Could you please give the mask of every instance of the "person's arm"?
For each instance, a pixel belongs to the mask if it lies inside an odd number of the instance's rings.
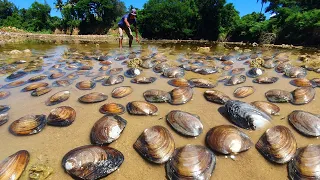
[[[130,28],[130,25],[128,21],[129,16],[126,15],[124,19],[124,21],[127,27]]]
[[[136,37],[136,41],[139,42],[139,38],[137,25],[135,25],[135,29]]]

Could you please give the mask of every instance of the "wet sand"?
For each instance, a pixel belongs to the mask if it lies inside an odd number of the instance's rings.
[[[56,87],[48,94],[38,97],[32,97],[29,92],[20,92],[24,86],[10,89],[11,95],[6,99],[0,100],[0,104],[11,106],[9,113],[9,121],[0,127],[1,140],[0,153],[0,160],[22,149],[28,150],[30,154],[30,161],[20,180],[27,179],[28,171],[31,165],[39,163],[46,164],[54,168],[54,173],[47,179],[72,179],[63,169],[61,163],[62,157],[71,150],[77,147],[90,144],[89,134],[94,123],[104,115],[99,112],[99,107],[105,103],[114,102],[124,105],[131,101],[144,100],[142,93],[149,89],[158,89],[169,91],[175,88],[167,84],[168,79],[154,73],[150,70],[144,70],[145,75],[159,78],[155,83],[146,85],[132,84],[128,78],[121,84],[113,86],[103,86],[99,82],[93,90],[80,90],[75,87],[76,82],[92,79],[82,75],[68,87]],[[128,123],[119,139],[108,145],[122,152],[125,158],[124,162],[118,170],[104,179],[166,179],[164,165],[158,165],[152,164],[145,160],[131,147],[143,130],[155,125],[160,125],[166,127],[174,137],[176,148],[189,144],[205,145],[205,134],[215,125],[232,124],[217,111],[222,106],[205,100],[203,93],[206,89],[194,88],[194,95],[192,100],[185,105],[174,106],[166,103],[162,104],[155,104],[159,110],[157,116],[133,116],[126,113],[121,115]],[[223,155],[217,154],[217,163],[211,179],[269,179],[280,180],[287,179],[287,166],[273,164],[266,160],[253,146],[249,151],[238,154],[234,160]],[[22,137],[15,136],[9,133],[8,128],[13,121],[28,114],[49,114],[50,110],[64,105],[73,107],[77,113],[76,119],[72,125],[60,128],[47,125],[40,134]],[[272,116],[272,125],[255,131],[240,129],[248,134],[255,144],[262,134],[269,128],[276,125],[286,125],[293,133],[300,148],[309,144],[319,144],[319,140],[315,138],[309,138],[300,134],[288,123],[287,116],[294,110],[299,109],[319,114],[320,99],[319,101],[320,88],[316,88],[316,99],[307,105],[297,106],[288,103],[282,104],[277,104],[281,109],[280,116]],[[180,110],[199,115],[204,127],[203,133],[195,138],[186,138],[176,133],[166,122],[165,117],[171,110]],[[264,85],[254,84],[250,78],[243,84],[235,86],[224,86],[222,82],[215,88],[225,93],[234,99],[233,92],[236,88],[242,86],[253,85],[256,89],[255,94],[239,100],[250,102],[259,100],[266,101],[264,93],[271,89],[281,89],[291,91],[297,88],[289,84],[290,78],[284,78],[273,70],[267,70],[266,75],[280,77],[279,81],[274,84]],[[40,46],[32,46],[35,55],[40,54],[55,54],[56,56],[48,60],[49,63],[54,63],[68,46],[51,46],[46,49]],[[91,92],[102,92],[109,96],[106,101],[94,104],[80,104],[77,99],[81,96]],[[62,90],[71,90],[71,97],[65,102],[52,106],[46,106],[45,102],[51,95]],[[111,97],[111,91],[118,86],[129,86],[133,87],[133,93],[121,99],[115,99]],[[187,72],[185,79],[200,77],[215,80],[217,75],[203,75]],[[161,45],[158,50],[164,52],[171,61],[175,61],[179,56],[170,54]],[[99,49],[113,53],[116,45],[107,45]],[[320,75],[308,72],[308,77],[319,77]],[[124,67],[117,62],[113,62],[112,67]],[[235,61],[234,67],[242,66],[243,61],[239,62]],[[96,61],[93,71],[97,71],[100,66]],[[36,74],[26,75],[22,80],[26,80]],[[2,85],[7,83],[2,76],[0,81]],[[97,47],[80,46],[91,50]],[[41,81],[51,84],[54,80],[46,80]],[[181,52],[181,48],[176,48],[177,52],[172,54],[177,54]],[[4,47],[6,51],[12,47]],[[63,68],[62,71],[70,72]],[[221,63],[216,61],[217,66]],[[250,68],[246,66],[246,71]]]

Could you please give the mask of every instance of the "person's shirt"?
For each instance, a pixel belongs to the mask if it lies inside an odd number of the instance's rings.
[[[118,26],[122,28],[126,27],[125,21],[124,21],[126,17],[127,19],[127,20],[131,26],[133,24],[135,27],[136,25],[136,18],[132,19],[130,19],[130,14],[125,14],[122,18],[118,24]]]

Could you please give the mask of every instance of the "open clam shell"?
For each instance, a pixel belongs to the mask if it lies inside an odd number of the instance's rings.
[[[37,83],[31,84],[22,89],[22,92],[32,91],[40,87],[44,87],[48,86],[48,83],[42,82]]]
[[[65,91],[67,90],[58,92],[50,97],[46,102],[46,105],[49,106],[55,105],[65,101],[69,99],[71,93],[69,92],[71,91]]]
[[[235,93],[233,93],[236,98],[244,98],[248,96],[249,96],[255,92],[255,88],[252,86],[242,86],[244,87],[239,87],[233,92]]]
[[[228,101],[232,99],[231,98],[225,94],[217,90],[208,90],[204,92],[204,97],[207,99],[205,100],[215,103],[224,105],[222,104],[224,104]]]
[[[123,105],[115,103],[108,103],[103,105],[102,105],[99,110],[100,112],[109,116],[119,115],[124,113],[125,111],[125,107]]]
[[[165,91],[153,89],[149,90],[148,90],[143,93],[143,95],[146,101],[153,103],[161,103],[168,102],[171,98],[169,93]]]
[[[118,87],[114,89],[111,93],[113,98],[122,98],[127,96],[133,92],[133,90],[131,86],[120,86],[122,87]]]
[[[176,105],[180,105],[184,104],[188,102],[192,99],[193,95],[193,91],[192,88],[188,87],[181,87],[173,89],[170,93],[171,99],[169,101],[170,104]]]
[[[43,95],[51,91],[53,89],[50,87],[40,87],[36,89],[31,93],[31,96],[35,96],[35,97]]]
[[[46,120],[46,116],[44,115],[27,115],[25,116],[20,118],[12,123],[9,128],[10,132],[15,135],[20,136],[30,135],[39,133],[45,127],[47,122]]]
[[[76,86],[78,89],[83,90],[92,90],[96,85],[97,84],[93,81],[88,81],[88,80],[86,81],[82,81],[77,83]]]
[[[297,148],[297,144],[295,139],[293,135],[289,129],[287,127],[283,126],[276,126],[269,129],[260,137],[259,141],[255,145],[258,151],[268,160],[272,162],[277,163],[283,164],[289,162],[294,156]]]
[[[157,115],[158,108],[154,105],[147,102],[139,101],[132,101],[134,102],[129,102],[127,105],[127,110],[130,114],[135,115]]]
[[[251,103],[250,104],[252,105],[268,114],[273,115],[280,115],[280,108],[276,105],[272,103],[263,101],[255,101]]]
[[[93,92],[88,94],[87,94],[80,97],[78,100],[83,103],[96,103],[101,102],[107,100],[108,96],[102,93],[97,92]]]
[[[116,75],[118,76],[111,76],[102,83],[102,85],[107,86],[109,86],[122,83],[124,80],[124,76],[120,75]]]
[[[209,131],[206,136],[206,142],[211,149],[220,153],[228,155],[229,154],[236,154],[247,150],[250,149],[253,144],[248,135],[241,131],[237,128],[233,126],[229,125],[220,125],[222,126],[217,126],[209,130]]]
[[[268,100],[269,101],[275,103],[283,103],[290,102],[293,98],[292,94],[290,92],[283,90],[275,89],[274,89],[267,91],[265,94],[265,95]]]
[[[53,126],[58,126],[62,127],[71,125],[74,121],[76,117],[76,112],[72,107],[66,106],[60,106],[62,107],[58,107],[50,111],[50,113],[48,117],[47,118],[47,124]]]
[[[209,80],[198,78],[192,78],[194,79],[190,79],[189,82],[191,82],[195,87],[200,88],[213,88],[217,86],[217,83],[214,83]]]
[[[169,160],[174,152],[175,146],[174,140],[171,134],[165,127],[159,126],[154,126],[152,127],[144,130],[143,132],[136,141],[133,146],[136,151],[144,158],[151,162],[160,164],[165,162]]]
[[[316,91],[311,87],[303,87],[295,89],[292,93],[293,99],[291,101],[292,104],[299,105],[306,104],[312,101],[314,98],[316,94]]]
[[[17,152],[16,152],[0,162],[0,179],[3,180],[15,180],[19,179],[29,162],[29,152],[25,150],[21,150]]]
[[[89,146],[82,146],[74,149],[70,151],[63,157],[62,161],[62,165],[67,173],[74,178],[79,179],[99,179],[104,177],[110,174],[118,169],[123,162],[124,158],[123,154],[119,151],[113,148],[104,146],[87,145]]]
[[[288,117],[289,122],[294,126],[296,130],[297,130],[301,133],[307,136],[312,136],[316,137],[320,136],[320,116],[304,111],[298,110],[294,110],[296,111],[291,112]]]
[[[97,144],[101,145],[105,144],[109,144],[118,139],[120,136],[125,127],[126,127],[127,121],[119,116],[104,116],[98,120],[94,125],[91,130],[90,137],[92,145],[93,144]]]

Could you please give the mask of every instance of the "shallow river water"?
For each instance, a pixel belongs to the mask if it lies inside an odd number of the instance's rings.
[[[103,86],[98,82],[93,90],[80,90],[75,87],[76,83],[83,80],[89,80],[93,78],[82,75],[69,86],[65,87],[53,87],[52,91],[47,94],[37,97],[30,96],[30,92],[21,92],[21,89],[28,85],[9,89],[0,89],[0,91],[8,91],[12,94],[7,98],[0,101],[0,105],[8,105],[12,108],[8,111],[9,121],[0,127],[1,142],[0,151],[0,161],[20,150],[27,150],[30,154],[30,161],[20,179],[28,179],[29,169],[33,164],[45,164],[53,168],[53,173],[47,178],[52,180],[61,179],[73,179],[64,170],[61,164],[61,160],[66,153],[77,147],[91,144],[89,134],[94,123],[104,115],[99,112],[99,107],[106,103],[113,102],[119,103],[125,106],[129,101],[144,101],[143,92],[150,89],[156,89],[171,91],[174,87],[167,83],[170,78],[165,78],[149,69],[143,69],[143,75],[157,77],[156,81],[151,84],[134,84],[130,82],[130,78],[125,78],[123,83],[112,86]],[[126,113],[119,115],[127,121],[127,125],[119,139],[109,145],[118,150],[124,155],[124,161],[119,169],[105,178],[121,180],[128,179],[166,179],[166,174],[164,166],[150,163],[142,158],[133,148],[134,143],[144,129],[157,125],[165,126],[173,136],[175,143],[175,147],[181,147],[188,144],[197,144],[205,146],[205,137],[210,128],[220,125],[233,124],[220,114],[218,110],[222,105],[207,102],[202,93],[208,89],[193,88],[194,94],[191,101],[183,105],[174,106],[167,103],[160,103],[154,104],[159,108],[157,116],[136,116]],[[245,67],[247,71],[251,68],[247,65],[243,65],[244,61],[237,61],[236,59],[244,49],[243,54],[250,55],[256,53],[260,56],[282,56],[292,61],[295,66],[303,63],[298,60],[299,54],[310,53],[319,60],[319,53],[301,51],[274,49],[253,49],[249,52],[245,47],[236,51],[233,46],[228,48],[217,46],[211,46],[210,52],[198,53],[197,47],[202,45],[174,44],[149,44],[145,43],[140,46],[135,46],[131,49],[125,47],[120,51],[116,44],[102,44],[98,45],[90,44],[70,44],[62,45],[34,43],[30,44],[8,45],[0,48],[0,58],[2,65],[11,63],[18,60],[26,60],[27,63],[17,65],[17,69],[26,67],[30,61],[43,57],[44,71],[29,74],[18,80],[27,80],[31,77],[40,74],[45,74],[54,64],[63,63],[68,56],[66,52],[77,53],[81,56],[95,57],[99,54],[109,55],[109,60],[113,61],[111,68],[123,67],[125,71],[128,67],[113,59],[121,55],[128,56],[131,52],[138,57],[154,55],[154,59],[167,59],[170,64],[179,65],[178,59],[183,57],[188,58],[197,58],[205,61],[206,56],[217,57],[227,54],[233,55],[234,67]],[[279,165],[271,163],[262,156],[253,145],[248,151],[237,154],[234,159],[217,153],[217,163],[211,179],[268,179],[279,180],[288,179],[287,165]],[[76,110],[76,119],[69,127],[61,127],[47,126],[38,134],[27,136],[15,136],[9,132],[8,128],[12,122],[28,114],[40,114],[49,115],[50,111],[58,106],[70,106]],[[254,144],[267,129],[277,125],[283,125],[289,128],[296,138],[298,147],[303,147],[309,144],[320,144],[319,139],[304,136],[296,131],[289,123],[287,117],[293,110],[303,110],[320,115],[320,88],[315,88],[316,96],[313,101],[305,105],[298,106],[287,103],[277,104],[280,108],[280,116],[272,116],[271,124],[255,131],[242,129],[251,139]],[[258,84],[252,83],[252,78],[247,78],[245,83],[234,86],[225,86],[222,81],[214,88],[225,93],[233,99],[238,99],[233,96],[234,89],[243,86],[254,86],[256,90],[252,95],[238,100],[247,102],[258,101],[267,101],[264,93],[271,89],[280,89],[290,91],[298,88],[289,84],[291,78],[287,78],[273,69],[267,69],[264,75],[279,77],[279,81],[273,84]],[[172,110],[180,110],[199,115],[204,127],[202,134],[195,138],[181,136],[167,124],[165,117]],[[79,97],[91,92],[101,92],[108,95],[108,100],[93,104],[83,104],[78,101]],[[53,106],[46,106],[45,102],[52,94],[63,90],[68,90],[72,93],[68,100]],[[218,78],[228,74],[223,71],[210,75],[201,75],[187,70],[184,79],[203,78],[216,82]],[[121,99],[115,99],[111,97],[111,92],[115,87],[128,86],[133,87],[133,93]],[[12,56],[5,53],[14,49],[22,50],[27,49],[32,50],[32,55]],[[88,62],[94,66],[92,72],[97,72],[101,66],[98,61],[92,60]],[[307,79],[320,78],[320,73],[308,71]],[[10,73],[4,74],[0,77],[0,86],[9,83],[5,79]],[[221,61],[211,60],[218,67],[223,67]],[[60,69],[68,74],[77,70],[66,70],[63,65]],[[47,78],[39,82],[46,82],[51,85],[53,81]],[[71,47],[72,51],[68,51]]]

